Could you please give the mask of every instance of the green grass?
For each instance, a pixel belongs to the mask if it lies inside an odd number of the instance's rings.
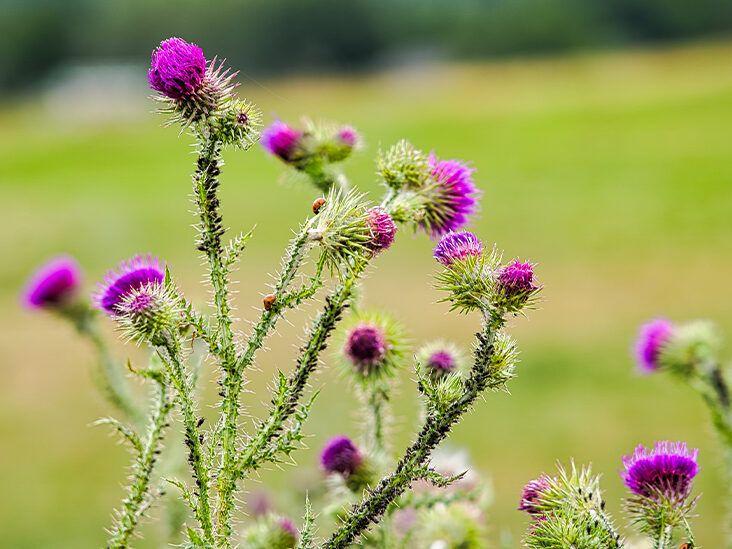
[[[542,309],[514,323],[523,356],[519,377],[511,386],[512,395],[492,394],[457,430],[450,444],[468,446],[478,468],[492,476],[497,498],[489,519],[494,533],[509,529],[518,540],[526,521],[515,509],[521,484],[562,460],[591,461],[603,475],[611,509],[619,519],[620,455],[657,438],[682,439],[701,449],[699,542],[708,547],[720,547],[724,497],[714,440],[703,407],[687,390],[664,377],[636,377],[628,352],[638,323],[659,313],[675,319],[710,317],[732,338],[732,222],[732,133],[732,43],[682,49],[418,69],[361,78],[317,78],[268,82],[265,88],[244,81],[243,89],[268,115],[292,119],[302,114],[354,123],[366,136],[368,148],[347,167],[353,182],[375,193],[372,158],[377,148],[405,136],[421,147],[472,161],[485,196],[476,231],[508,252],[535,260],[546,288]],[[0,112],[0,184],[2,188],[4,229],[0,234],[0,340],[2,373],[0,479],[0,527],[4,547],[99,547],[110,510],[119,500],[126,454],[103,430],[86,426],[108,410],[93,391],[87,349],[52,319],[19,310],[16,295],[28,271],[48,256],[63,250],[78,257],[87,270],[89,289],[108,267],[134,252],[151,251],[169,260],[186,291],[198,300],[207,298],[197,283],[203,275],[192,241],[188,175],[193,162],[187,140],[142,114],[151,106],[140,103],[141,118],[95,125],[64,122],[31,104]],[[237,230],[258,227],[239,274],[239,315],[249,320],[293,226],[306,215],[315,193],[299,185],[279,184],[281,167],[258,150],[227,155],[222,189],[226,223]],[[431,284],[431,242],[404,233],[365,286],[368,303],[392,309],[409,326],[414,342],[445,336],[468,345],[477,319],[448,315]],[[309,427],[314,449],[332,432],[355,432],[351,404],[337,375],[327,370],[317,381],[326,385]],[[289,368],[301,328],[284,324],[259,364],[247,399],[254,412],[267,397],[265,387],[276,367]],[[397,450],[406,444],[415,416],[413,385],[405,382],[395,403]],[[302,469],[266,475],[277,487],[315,472],[315,452],[299,454]]]

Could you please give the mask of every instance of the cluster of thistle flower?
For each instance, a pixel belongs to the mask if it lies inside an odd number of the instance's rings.
[[[516,260],[505,265],[496,249],[487,250],[475,234],[461,231],[477,208],[478,192],[470,166],[424,153],[404,140],[377,157],[377,170],[386,193],[376,206],[351,187],[338,166],[361,142],[350,126],[309,126],[301,131],[277,121],[263,132],[261,145],[295,171],[305,174],[321,195],[287,247],[270,293],[264,297],[259,318],[241,342],[235,332],[229,288],[231,273],[252,233],[241,234],[223,244],[225,232],[218,195],[225,148],[246,149],[259,138],[257,108],[234,95],[233,74],[214,59],[208,62],[199,46],[171,37],[153,51],[148,79],[170,123],[180,124],[195,140],[198,155],[193,174],[193,194],[198,215],[196,247],[206,260],[213,311],[201,312],[182,295],[167,264],[150,255],[135,256],[108,273],[89,302],[80,295],[80,270],[72,258],[63,257],[46,264],[31,280],[25,295],[28,306],[60,313],[94,344],[100,358],[107,396],[129,420],[104,419],[130,446],[133,454],[130,481],[120,508],[114,513],[107,546],[127,547],[142,518],[162,491],[156,485],[161,476],[176,488],[187,509],[175,530],[175,542],[194,547],[346,547],[357,541],[386,540],[392,528],[369,532],[371,525],[402,524],[400,539],[408,540],[415,529],[407,513],[430,513],[427,523],[437,526],[439,510],[445,510],[443,524],[452,524],[451,516],[466,516],[475,525],[474,508],[450,505],[458,501],[475,502],[481,490],[465,487],[465,476],[442,472],[432,453],[486,390],[503,390],[514,374],[518,351],[504,329],[507,319],[533,305],[539,291],[532,264]],[[422,400],[422,425],[410,447],[392,455],[385,441],[386,412],[394,374],[407,363],[399,328],[384,316],[363,312],[355,290],[373,260],[392,245],[399,227],[407,225],[439,241],[433,255],[440,266],[435,283],[455,311],[479,313],[483,325],[476,337],[471,365],[465,365],[452,344],[434,343],[419,352],[415,369]],[[243,532],[233,526],[242,519],[237,497],[242,483],[260,468],[292,461],[292,453],[302,447],[303,429],[316,395],[305,398],[313,373],[320,367],[322,353],[349,306],[356,310],[343,345],[345,361],[369,421],[362,445],[341,436],[330,441],[322,453],[322,467],[338,481],[335,498],[319,516],[338,518],[329,535],[320,538],[311,504],[306,502],[302,526],[271,513],[254,520]],[[312,321],[291,374],[278,371],[265,419],[242,421],[241,395],[249,368],[280,318],[322,292],[327,292],[322,310]],[[126,339],[151,348],[149,367],[128,366],[129,373],[151,382],[155,390],[147,408],[139,405],[98,330],[98,311],[112,319]],[[191,350],[203,346],[206,362],[214,363],[219,385],[218,418],[206,428],[195,386],[202,374]],[[180,420],[191,483],[177,478],[182,472],[158,469],[171,422]]]

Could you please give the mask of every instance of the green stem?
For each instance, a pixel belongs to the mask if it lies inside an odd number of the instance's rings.
[[[149,491],[153,470],[162,446],[162,441],[164,430],[168,425],[168,420],[172,405],[172,401],[163,380],[158,380],[158,398],[149,418],[149,426],[142,450],[137,456],[132,471],[132,482],[127,490],[127,494],[122,503],[122,508],[116,517],[110,531],[110,536],[107,543],[107,548],[127,548],[130,539],[150,502]]]
[[[242,388],[245,369],[251,365],[258,350],[262,347],[264,340],[274,327],[284,307],[289,303],[284,297],[284,292],[291,284],[301,264],[308,246],[307,229],[310,224],[306,224],[289,245],[283,264],[283,268],[275,285],[274,293],[278,298],[273,307],[263,311],[246,344],[244,351],[236,360],[230,372],[227,372],[223,386],[222,413],[223,422],[222,439],[223,454],[217,489],[218,493],[217,518],[219,533],[219,542],[227,546],[232,533],[231,518],[235,505],[235,494],[237,474],[237,457],[236,439],[240,408],[239,399]],[[316,275],[320,281],[321,268]]]
[[[313,323],[306,345],[302,349],[295,370],[288,379],[284,395],[275,402],[266,421],[245,447],[237,464],[237,473],[240,478],[249,471],[261,466],[262,454],[276,439],[278,434],[282,431],[284,423],[295,411],[310,377],[318,364],[320,353],[325,349],[328,339],[342,315],[343,311],[348,305],[354,287],[362,269],[358,269],[327,298],[325,307]]]
[[[376,386],[367,388],[366,403],[368,411],[368,420],[370,424],[370,431],[369,435],[374,451],[378,454],[382,454],[385,450],[385,438],[384,429],[387,401],[387,390],[383,387]]]
[[[94,348],[98,358],[98,379],[107,400],[116,408],[137,425],[142,425],[144,421],[144,415],[135,401],[124,373],[122,365],[114,360],[99,330],[96,320],[96,313],[87,305],[79,305],[77,306],[59,310],[61,316],[73,323],[79,334],[88,340]]]
[[[503,318],[493,318],[486,321],[482,332],[478,334],[478,346],[475,352],[475,362],[470,375],[464,385],[465,389],[461,398],[442,412],[429,414],[421,430],[413,444],[409,447],[391,474],[387,476],[357,504],[353,505],[341,526],[322,547],[332,549],[347,547],[357,539],[372,523],[376,523],[392,503],[403,494],[415,479],[415,473],[427,463],[434,448],[446,438],[454,425],[473,404],[480,394],[492,384],[490,364],[494,351],[494,339],[503,323]]]
[[[204,455],[204,439],[199,427],[199,423],[193,398],[193,387],[180,358],[180,347],[178,341],[169,341],[165,348],[165,355],[161,354],[161,358],[167,367],[169,376],[177,392],[178,400],[183,418],[185,442],[189,451],[189,461],[197,490],[197,496],[195,514],[206,542],[213,544],[214,538],[209,496],[210,474]]]
[[[672,538],[673,528],[671,525],[662,525],[654,542],[654,549],[671,549]]]

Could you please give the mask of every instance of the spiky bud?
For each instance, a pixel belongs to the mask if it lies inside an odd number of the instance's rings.
[[[175,294],[165,283],[154,282],[132,289],[124,294],[120,302],[115,309],[115,318],[118,322],[123,332],[129,339],[139,342],[148,342],[155,346],[164,344],[167,340],[181,325],[182,313]]]
[[[352,491],[358,492],[367,486],[371,481],[373,476],[366,457],[350,438],[343,436],[336,436],[327,441],[321,452],[320,459],[321,467],[326,474],[335,475],[341,478]]]
[[[367,211],[368,216],[367,221],[371,232],[372,238],[369,244],[369,248],[375,253],[388,249],[394,241],[397,229],[396,225],[390,215],[382,207],[374,207]]]
[[[430,168],[427,155],[416,148],[406,140],[402,140],[385,152],[380,151],[377,160],[377,171],[381,178],[387,186],[395,190],[421,188],[430,177]]]
[[[404,339],[403,328],[392,318],[382,313],[372,312],[356,314],[345,332],[342,348],[343,363],[345,371],[359,381],[366,382],[377,380],[384,377],[392,377],[401,365],[404,357]]]
[[[261,143],[264,149],[271,154],[278,157],[285,162],[290,162],[301,156],[301,149],[303,133],[278,120],[273,123],[262,132]]]
[[[651,321],[641,326],[635,347],[636,357],[639,370],[646,373],[656,371],[660,366],[660,357],[662,349],[669,341],[673,337],[674,330],[673,326],[669,320],[659,318]]]
[[[495,283],[495,304],[509,313],[516,313],[533,304],[541,287],[535,282],[534,265],[517,259],[500,268],[497,273]]]
[[[254,524],[244,531],[242,537],[243,546],[249,549],[294,549],[297,545],[299,533],[293,522],[289,518],[272,515],[268,515],[260,519]]]

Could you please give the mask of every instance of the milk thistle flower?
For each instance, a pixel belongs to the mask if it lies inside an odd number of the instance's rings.
[[[621,474],[623,481],[633,494],[646,498],[655,499],[662,497],[672,502],[684,502],[691,492],[693,479],[699,472],[697,449],[690,450],[684,442],[658,441],[652,449],[647,449],[642,445],[637,446],[633,454],[623,457],[624,470]]]
[[[173,115],[172,120],[188,125],[212,114],[228,100],[234,87],[231,82],[234,75],[220,64],[216,66],[215,61],[208,62],[201,48],[180,38],[173,37],[163,41],[152,53],[150,68],[148,72],[148,81],[151,88],[160,94],[160,99],[168,103],[166,111]]]
[[[29,280],[23,293],[23,302],[28,308],[33,309],[55,308],[71,300],[78,291],[81,281],[81,270],[73,258],[62,256],[51,260],[38,269]]]
[[[464,259],[470,256],[477,257],[483,253],[483,244],[477,236],[471,232],[465,231],[463,232],[449,232],[444,235],[434,250],[434,258],[442,264],[449,267],[453,262]]]
[[[99,284],[97,293],[93,297],[98,308],[113,316],[117,315],[123,302],[135,292],[150,285],[162,285],[165,279],[165,272],[158,259],[150,255],[144,256],[139,255],[121,263],[116,270],[109,271],[105,277],[103,282]]]
[[[393,376],[403,360],[404,350],[404,336],[402,327],[390,317],[378,312],[369,312],[356,315],[350,328],[346,330],[342,351],[345,369],[349,375],[354,375],[358,381],[366,381]]]
[[[262,132],[261,141],[263,148],[271,154],[278,157],[285,162],[289,162],[295,159],[303,137],[303,133],[278,120],[273,123]]]
[[[437,380],[451,373],[457,372],[462,366],[464,362],[464,357],[458,348],[454,344],[443,341],[436,341],[424,345],[417,353],[417,361],[427,372],[433,380]]]
[[[382,207],[374,207],[367,211],[368,216],[367,220],[373,238],[369,244],[369,248],[376,253],[388,249],[394,241],[397,229],[396,225],[390,215]]]
[[[349,126],[344,126],[338,131],[336,135],[336,139],[341,143],[347,147],[351,149],[355,148],[360,142],[360,137],[357,131],[353,128]]]
[[[646,373],[655,372],[660,366],[660,359],[663,348],[671,339],[674,333],[674,328],[671,322],[662,318],[657,318],[641,326],[635,348],[636,357],[639,370]]]
[[[496,304],[511,313],[516,313],[532,302],[541,287],[535,283],[534,267],[531,263],[515,260],[498,269],[495,282],[496,292]]]
[[[345,436],[337,436],[330,439],[323,448],[321,453],[320,460],[323,470],[330,474],[338,474],[346,476],[354,473],[363,462],[363,456],[351,439]]]
[[[195,44],[189,43],[180,38],[174,37],[164,40],[153,52],[151,58],[151,65],[148,71],[148,80],[151,88],[171,99],[177,100],[194,95],[201,89],[206,72],[207,63],[202,49]]]
[[[115,306],[115,317],[120,323],[122,329],[129,339],[140,342],[147,341],[154,345],[164,344],[166,336],[174,330],[180,323],[182,314],[175,295],[170,288],[160,282],[150,282],[136,288],[132,288],[123,295],[119,304]]]
[[[467,224],[477,208],[477,198],[479,193],[473,179],[474,170],[463,163],[456,160],[438,160],[435,155],[430,155],[429,159],[430,173],[432,181],[429,191],[429,198],[425,204],[424,217],[419,223],[433,238],[437,238],[451,231],[459,230]]]
[[[550,487],[549,477],[543,473],[537,478],[530,481],[523,487],[521,498],[518,510],[526,512],[533,516],[540,516],[543,512],[540,506],[540,502],[543,495]]]

